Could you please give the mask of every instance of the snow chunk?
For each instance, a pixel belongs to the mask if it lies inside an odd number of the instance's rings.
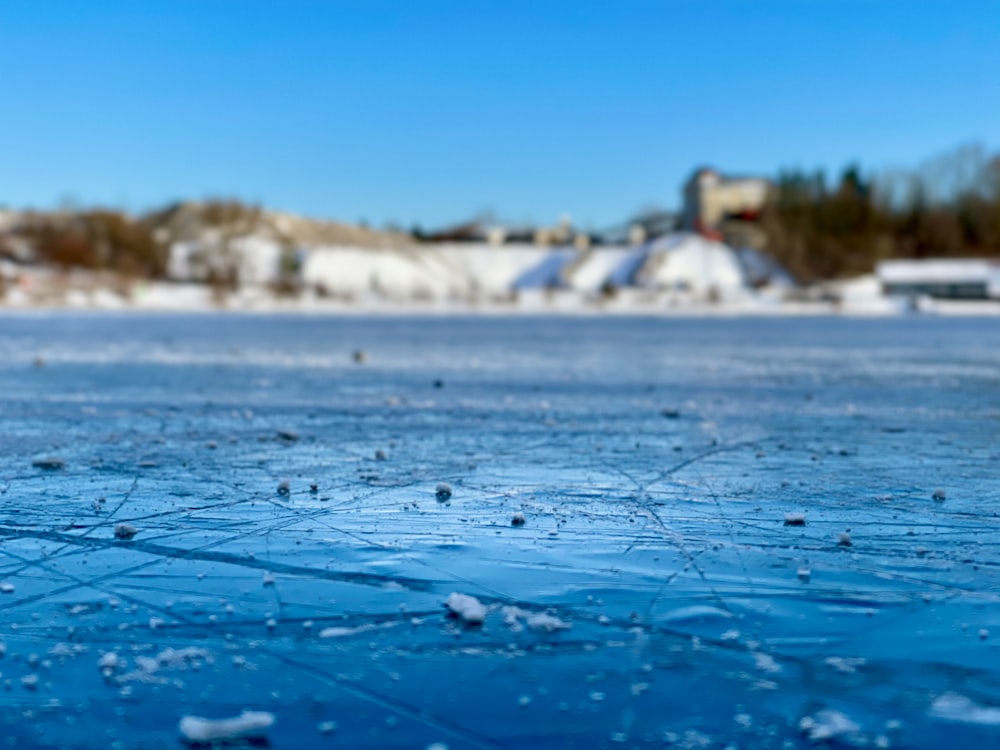
[[[571,628],[571,624],[555,616],[544,613],[537,613],[527,616],[526,623],[530,629],[550,633],[562,630],[567,630]]]
[[[103,671],[106,670],[114,671],[124,666],[124,662],[117,652],[112,651],[103,654],[98,660],[97,665],[99,669]]]
[[[933,701],[928,713],[931,717],[951,721],[992,726],[1000,725],[1000,708],[984,706],[976,703],[969,698],[954,692],[946,692]]]
[[[804,513],[798,512],[785,513],[784,524],[786,526],[806,526],[806,517]]]
[[[274,713],[258,711],[243,711],[238,717],[214,720],[195,716],[184,716],[179,723],[179,732],[188,743],[206,743],[231,741],[243,739],[262,739],[267,731],[275,722]]]
[[[15,587],[13,583],[8,582],[4,582],[0,583],[0,593],[9,594],[15,592]]]
[[[858,733],[860,729],[859,725],[841,712],[830,709],[822,709],[812,716],[803,717],[799,723],[799,728],[812,742],[824,742],[837,738],[842,739]]]
[[[123,540],[131,540],[137,533],[137,529],[129,523],[118,523],[114,529],[114,535],[116,539]]]
[[[522,629],[521,621],[523,620],[528,627],[533,630],[549,633],[570,629],[572,625],[558,617],[545,613],[533,613],[515,606],[505,606],[502,610],[505,624],[517,633]]]
[[[761,671],[773,674],[781,672],[782,668],[771,655],[761,652],[753,652],[753,658],[757,669]]]
[[[466,624],[473,625],[479,625],[484,622],[486,615],[486,607],[475,597],[456,592],[452,592],[445,602],[445,606],[450,610],[451,614],[463,620]]]

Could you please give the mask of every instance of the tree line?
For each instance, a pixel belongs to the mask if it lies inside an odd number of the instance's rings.
[[[1000,157],[975,144],[941,155],[912,170],[894,170],[867,177],[858,165],[847,166],[832,182],[820,171],[789,170],[779,174],[760,218],[769,252],[801,281],[806,282],[857,275],[871,271],[878,261],[892,258],[969,257],[1000,257]]]

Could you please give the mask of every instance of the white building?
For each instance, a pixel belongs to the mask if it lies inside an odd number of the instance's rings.
[[[883,261],[877,265],[876,274],[884,294],[892,296],[925,296],[947,299],[1000,299],[1000,264],[986,259],[930,259],[926,260],[901,260]]]

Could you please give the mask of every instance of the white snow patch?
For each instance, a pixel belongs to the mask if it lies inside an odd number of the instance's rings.
[[[517,633],[524,628],[521,623],[523,619],[527,627],[533,630],[549,633],[570,629],[572,625],[558,617],[545,613],[534,613],[515,606],[505,606],[502,610],[505,624]]]
[[[948,692],[935,699],[929,710],[929,715],[934,718],[958,722],[992,726],[1000,725],[1000,707],[985,706],[978,704],[969,698],[954,692]]]
[[[109,670],[112,672],[124,667],[124,661],[117,652],[106,652],[98,660],[97,665],[100,670]]]
[[[866,664],[866,659],[861,657],[848,658],[836,656],[832,656],[824,659],[824,663],[828,666],[839,672],[846,674],[851,674],[856,673],[858,668]]]
[[[526,623],[530,629],[549,633],[572,628],[571,624],[555,616],[544,613],[537,613],[527,616]]]
[[[476,597],[456,592],[452,592],[444,603],[452,614],[460,618],[466,623],[472,625],[482,624],[486,616],[486,608]]]
[[[361,633],[393,627],[400,623],[394,622],[389,622],[385,623],[373,623],[361,625],[353,627],[334,626],[325,628],[319,631],[318,636],[324,639],[353,636]]]
[[[771,655],[759,652],[753,652],[753,658],[757,669],[772,674],[781,672],[782,668]]]
[[[845,739],[860,732],[860,726],[842,712],[830,709],[824,709],[811,716],[803,717],[799,723],[799,728],[812,742],[823,742],[835,739]]]
[[[205,743],[231,741],[243,739],[263,738],[275,721],[274,713],[258,711],[243,711],[238,717],[223,719],[210,719],[194,716],[184,716],[179,723],[179,731],[185,740],[192,743]]]
[[[722,609],[705,605],[693,605],[673,610],[665,615],[663,619],[668,622],[678,622],[711,618],[717,618],[730,619],[734,616],[729,612]]]

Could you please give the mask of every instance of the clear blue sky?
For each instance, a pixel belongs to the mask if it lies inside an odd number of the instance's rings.
[[[180,197],[235,196],[310,215],[437,226],[487,209],[512,220],[554,221],[564,211],[585,227],[615,223],[645,204],[678,205],[680,185],[692,168],[705,162],[733,172],[770,174],[785,166],[838,168],[853,159],[870,168],[909,165],[970,140],[1000,147],[1000,2],[857,0],[656,0],[0,0],[0,204],[54,206],[64,199],[142,210]]]

